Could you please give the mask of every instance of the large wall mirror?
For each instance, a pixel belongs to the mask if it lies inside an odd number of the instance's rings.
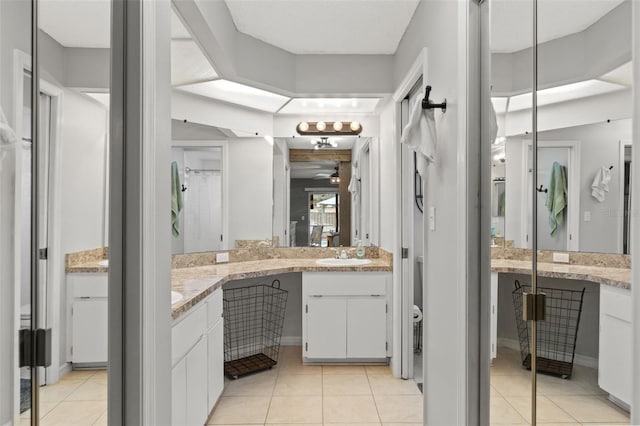
[[[629,253],[629,219],[632,130],[631,1],[556,2],[539,0],[538,13],[538,148],[538,169],[533,171],[531,150],[532,106],[532,33],[514,30],[517,26],[530,27],[532,9],[507,1],[492,1],[492,99],[498,122],[498,135],[493,146],[493,182],[492,231],[494,244],[525,248],[531,248],[531,198],[533,173],[537,173],[538,183],[538,249],[614,253]]]

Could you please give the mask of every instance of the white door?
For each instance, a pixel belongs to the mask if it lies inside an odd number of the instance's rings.
[[[345,298],[339,297],[308,297],[306,302],[305,311],[307,318],[306,322],[305,357],[310,358],[331,359],[329,358],[341,359],[345,358],[347,353],[346,349],[347,335],[346,331],[347,323],[346,313],[347,311],[347,302]]]
[[[548,191],[551,172],[554,162],[557,162],[567,170],[567,181],[570,186],[574,183],[569,180],[569,168],[570,148],[564,147],[538,147],[538,159],[537,176],[538,188],[542,190],[537,192],[538,201],[537,205],[538,231],[538,248],[542,250],[551,250],[566,251],[571,237],[568,230],[570,223],[569,207],[573,207],[573,201],[567,197],[567,202],[569,205],[564,211],[562,224],[557,227],[554,235],[551,235],[550,218],[550,213],[546,205],[547,198],[549,193],[543,191]],[[528,174],[528,204],[527,213],[528,217],[527,222],[528,230],[525,239],[528,248],[531,248],[532,239],[531,237],[532,215],[531,199],[532,187],[532,154],[530,148],[528,154],[529,173]]]
[[[203,425],[206,421],[208,416],[207,377],[207,340],[204,336],[186,356],[186,372],[187,394],[187,421],[186,425]]]
[[[347,358],[386,358],[386,301],[385,297],[369,296],[361,298],[350,298],[347,303]]]

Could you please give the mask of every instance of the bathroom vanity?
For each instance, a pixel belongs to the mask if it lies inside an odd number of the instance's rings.
[[[610,399],[623,406],[629,406],[631,401],[632,378],[630,374],[633,368],[631,356],[632,352],[631,343],[631,269],[615,265],[611,267],[595,265],[564,264],[541,262],[538,266],[538,276],[557,278],[565,280],[576,280],[592,282],[599,285],[599,350],[597,363],[598,371],[598,386],[610,394]],[[491,357],[495,359],[497,341],[498,273],[507,273],[531,275],[531,261],[493,258],[492,262],[491,285]]]
[[[391,274],[387,272],[306,272],[302,274],[303,296],[303,362],[308,363],[347,362],[385,362],[388,355],[389,329],[390,325],[387,294],[390,294]]]

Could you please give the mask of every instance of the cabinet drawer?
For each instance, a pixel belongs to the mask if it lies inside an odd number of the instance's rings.
[[[371,295],[385,295],[387,288],[387,280],[390,274],[386,272],[310,272],[308,273],[303,273],[303,282],[304,292],[307,296],[320,295],[328,296]]]
[[[223,312],[223,294],[222,289],[217,289],[207,300],[207,329],[211,329],[217,322],[222,316]]]
[[[207,317],[207,312],[203,305],[201,305],[183,319],[172,327],[172,366],[176,364],[198,341],[206,331]]]
[[[632,308],[631,291],[610,286],[604,285],[600,285],[600,315],[604,314],[628,322],[632,322]]]
[[[75,273],[67,275],[67,283],[71,288],[72,297],[77,298],[95,297],[100,298],[108,297],[108,284],[107,273]]]

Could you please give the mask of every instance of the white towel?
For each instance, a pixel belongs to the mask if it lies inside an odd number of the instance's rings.
[[[18,142],[14,131],[9,125],[3,112],[0,106],[0,145],[12,145]]]
[[[437,142],[434,114],[434,109],[422,109],[422,97],[417,97],[410,109],[409,121],[402,131],[401,143],[405,144],[418,154],[417,159],[417,168],[421,176],[425,177],[428,164],[436,162],[436,140]]]
[[[497,138],[499,127],[498,125],[496,112],[493,103],[494,102],[490,102],[491,107],[490,110],[490,130],[491,134],[490,139],[491,144],[494,144]]]
[[[353,164],[352,171],[350,182],[348,186],[348,190],[352,195],[355,199],[359,196],[360,186],[359,175],[359,171],[357,162]]]
[[[592,196],[600,202],[605,202],[606,192],[609,192],[609,183],[611,179],[611,170],[603,166],[599,170],[594,178],[592,185]]]

